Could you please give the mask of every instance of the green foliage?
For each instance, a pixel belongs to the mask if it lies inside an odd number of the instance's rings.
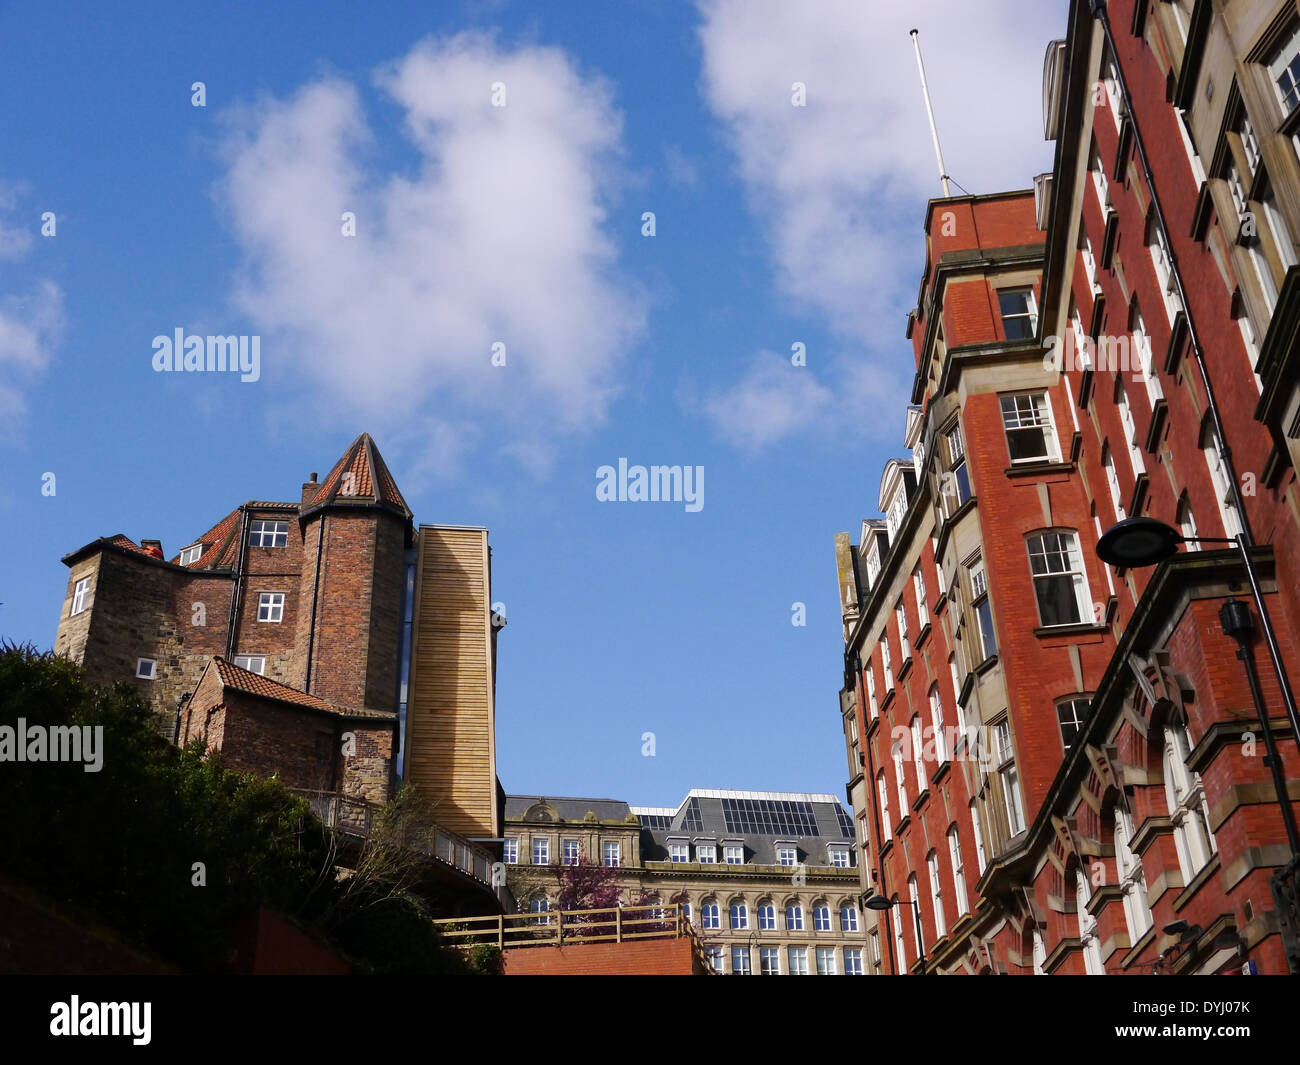
[[[475,974],[484,975],[500,975],[502,971],[503,952],[499,947],[493,944],[486,944],[480,943],[471,948],[469,952],[471,969]]]
[[[226,771],[197,744],[181,752],[156,735],[153,712],[122,684],[109,690],[86,685],[79,668],[64,659],[29,648],[0,645],[0,725],[89,725],[103,728],[102,770],[86,773],[83,763],[5,762],[0,768],[0,866],[62,904],[95,918],[184,969],[219,972],[227,962],[232,921],[258,906],[267,906],[328,939],[362,972],[467,972],[458,953],[441,945],[418,898],[410,893],[410,870],[389,849],[367,859],[354,882],[336,880],[331,835],[311,814],[306,801],[289,793],[277,780]],[[206,886],[196,886],[196,863],[201,863]]]

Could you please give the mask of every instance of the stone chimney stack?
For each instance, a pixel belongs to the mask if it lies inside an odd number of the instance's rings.
[[[310,474],[310,480],[302,485],[302,495],[300,505],[304,506],[308,504],[314,496],[319,488],[317,471]]]

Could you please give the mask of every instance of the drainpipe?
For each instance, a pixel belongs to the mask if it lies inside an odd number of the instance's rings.
[[[308,644],[306,654],[306,666],[304,684],[304,691],[310,694],[310,687],[313,657],[314,640],[320,573],[322,562],[321,555],[323,543],[323,533],[328,514],[322,511],[320,523],[318,527],[318,541],[316,553],[316,560],[313,583],[313,592],[309,622]]]
[[[226,660],[233,660],[236,644],[238,613],[241,604],[248,532],[247,528],[248,516],[246,504],[240,506],[240,544],[236,564],[235,582],[232,594],[226,646]]]

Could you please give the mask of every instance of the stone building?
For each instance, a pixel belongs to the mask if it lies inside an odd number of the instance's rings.
[[[288,787],[381,803],[392,797],[399,771],[437,805],[440,826],[470,839],[499,840],[502,794],[495,775],[495,647],[502,621],[491,612],[490,563],[486,529],[414,524],[412,514],[372,437],[362,433],[320,481],[314,472],[295,501],[252,501],[242,504],[167,558],[158,540],[134,541],[122,534],[98,539],[64,557],[70,573],[54,649],[82,665],[92,683],[130,683],[158,712],[160,731],[181,744],[200,738],[232,768],[280,775]]]
[[[521,908],[541,913],[553,907],[561,867],[584,860],[619,869],[628,904],[639,901],[683,902],[717,972],[731,974],[864,974],[871,965],[864,922],[858,906],[859,883],[854,861],[852,818],[831,795],[703,790],[693,789],[678,808],[631,807],[619,800],[530,796],[506,796],[505,851],[509,884]]]
[[[1025,192],[931,200],[925,216],[925,273],[907,328],[917,369],[905,431],[915,486],[886,469],[878,502],[888,529],[866,524],[856,549],[843,533],[835,542],[847,655],[840,706],[852,780],[868,800],[858,837],[866,889],[897,905],[883,920],[883,971],[1030,973],[1287,972],[1281,913],[1270,880],[1294,858],[1265,754],[1264,732],[1278,739],[1287,808],[1300,796],[1300,763],[1239,551],[1199,538],[1245,536],[1288,675],[1294,672],[1300,617],[1300,429],[1296,358],[1300,278],[1294,234],[1300,234],[1300,14],[1293,0],[1120,0],[1097,7],[1073,0],[1065,39],[1048,46],[1043,83],[1044,135],[1057,143],[1054,168]],[[1103,530],[1132,517],[1159,519],[1186,540],[1183,549],[1154,568],[1107,566],[1096,551]],[[1219,611],[1234,598],[1254,622],[1245,658],[1258,666],[1265,724],[1260,723],[1244,663]],[[920,936],[906,914],[914,899],[922,914]]]

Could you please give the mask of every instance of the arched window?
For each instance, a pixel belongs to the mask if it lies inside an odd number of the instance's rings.
[[[701,913],[701,928],[708,930],[720,929],[720,908],[716,898],[711,896],[702,900],[700,909]]]
[[[912,754],[917,785],[918,794],[925,791],[928,786],[928,779],[924,764],[924,742],[923,729],[919,715],[914,715],[910,723]]]
[[[775,907],[771,898],[766,898],[759,901],[758,905],[759,923],[760,930],[776,930],[776,912]]]
[[[946,924],[943,903],[943,897],[941,877],[937,852],[932,849],[927,856],[927,867],[935,925],[935,933],[939,938],[946,933]]]
[[[883,842],[888,842],[892,837],[892,830],[888,799],[888,788],[883,768],[878,774],[877,778],[880,812],[881,817]]]
[[[904,765],[903,744],[900,739],[892,745],[891,754],[895,773],[898,799],[900,806],[900,820],[907,817],[909,808],[904,774]]]
[[[803,907],[797,899],[790,899],[785,906],[785,926],[787,931],[804,931]]]
[[[949,755],[944,728],[943,714],[938,685],[931,687],[929,695],[931,724],[933,738],[936,765],[941,765],[949,760]]]
[[[1079,937],[1083,944],[1085,971],[1088,975],[1103,975],[1104,971],[1096,918],[1088,912],[1087,907],[1091,894],[1086,877],[1081,868],[1076,867],[1075,875],[1076,914],[1077,918]]]
[[[820,932],[828,932],[832,930],[830,907],[824,898],[813,903],[814,930]]]
[[[1040,623],[1044,627],[1073,625],[1093,621],[1093,615],[1089,590],[1077,533],[1072,530],[1052,530],[1030,535],[1026,540]]]
[[[859,927],[858,911],[855,903],[851,900],[846,899],[841,901],[839,908],[841,932],[857,932]]]
[[[549,924],[549,918],[545,915],[549,910],[549,900],[544,894],[536,894],[530,898],[528,908],[530,913],[541,915],[530,919],[530,924],[544,925]]]
[[[1124,909],[1130,941],[1135,944],[1152,927],[1153,919],[1147,900],[1147,887],[1141,860],[1131,850],[1133,827],[1131,818],[1126,808],[1117,802],[1113,815],[1114,844],[1117,870],[1121,887],[1124,893]]]
[[[954,885],[954,897],[957,917],[969,912],[969,906],[965,881],[964,866],[959,836],[958,826],[954,822],[947,831],[947,838]]]
[[[1209,814],[1200,777],[1189,769],[1186,763],[1190,750],[1186,728],[1169,724],[1164,731],[1163,772],[1168,811],[1175,828],[1175,843],[1184,882],[1189,883],[1203,869],[1217,849],[1209,824]]]
[[[903,932],[900,908],[900,898],[896,893],[892,899],[891,911],[893,932],[895,941],[895,951],[898,973],[905,973],[908,967]]]
[[[972,825],[976,851],[978,875],[982,876],[984,870],[987,864],[987,857],[982,834],[982,830],[978,806],[978,800],[972,799],[969,804]]]
[[[1035,925],[1031,930],[1033,971],[1034,975],[1046,975],[1046,947],[1042,934]]]
[[[730,921],[730,927],[734,930],[747,930],[749,926],[749,917],[747,904],[743,898],[738,897],[731,900],[729,905]]]

